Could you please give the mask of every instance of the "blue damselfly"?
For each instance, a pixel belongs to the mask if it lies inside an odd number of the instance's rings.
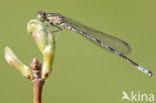
[[[72,19],[64,16],[58,13],[47,13],[43,11],[40,11],[38,14],[38,18],[42,20],[43,22],[47,22],[49,25],[54,27],[57,28],[58,32],[59,31],[63,30],[58,26],[61,26],[65,28],[66,29],[74,31],[81,35],[98,46],[102,48],[104,48],[112,52],[121,57],[127,61],[132,64],[139,70],[150,76],[152,76],[152,72],[144,68],[133,61],[129,58],[125,56],[125,54],[129,54],[131,50],[130,46],[124,41],[115,37],[102,32],[91,28]]]

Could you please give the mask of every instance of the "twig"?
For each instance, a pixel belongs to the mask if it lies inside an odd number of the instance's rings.
[[[42,89],[44,82],[44,80],[40,78],[38,79],[36,79],[32,80],[33,88],[33,103],[41,103]]]
[[[41,103],[42,89],[42,88],[44,84],[44,79],[41,78],[41,64],[38,60],[34,58],[31,64],[32,69],[33,73],[33,75],[34,79],[32,80],[33,90],[33,103]]]

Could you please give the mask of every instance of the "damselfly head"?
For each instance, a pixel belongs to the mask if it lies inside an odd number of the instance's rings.
[[[38,14],[37,18],[39,19],[43,19],[43,21],[46,17],[46,13],[45,12],[41,10],[41,11],[38,12]]]

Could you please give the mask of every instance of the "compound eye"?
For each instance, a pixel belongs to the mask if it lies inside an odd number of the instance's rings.
[[[45,12],[41,10],[41,11],[38,12],[38,18],[40,18],[45,17],[46,13]]]
[[[46,14],[45,12],[41,10],[41,11],[38,12],[38,14],[37,18],[42,19],[40,18],[45,18]]]

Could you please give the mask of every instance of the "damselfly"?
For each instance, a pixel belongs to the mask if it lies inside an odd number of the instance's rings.
[[[121,57],[127,61],[132,64],[139,70],[150,76],[152,76],[152,72],[144,68],[133,61],[124,55],[125,54],[129,54],[131,50],[130,46],[124,41],[115,37],[99,31],[86,26],[70,18],[64,16],[58,13],[47,13],[43,11],[40,11],[38,14],[38,18],[42,20],[43,22],[47,22],[49,25],[54,27],[57,28],[58,32],[59,31],[63,30],[58,26],[61,26],[65,28],[66,29],[74,31],[81,35],[98,46],[102,48],[104,48],[112,52]]]

